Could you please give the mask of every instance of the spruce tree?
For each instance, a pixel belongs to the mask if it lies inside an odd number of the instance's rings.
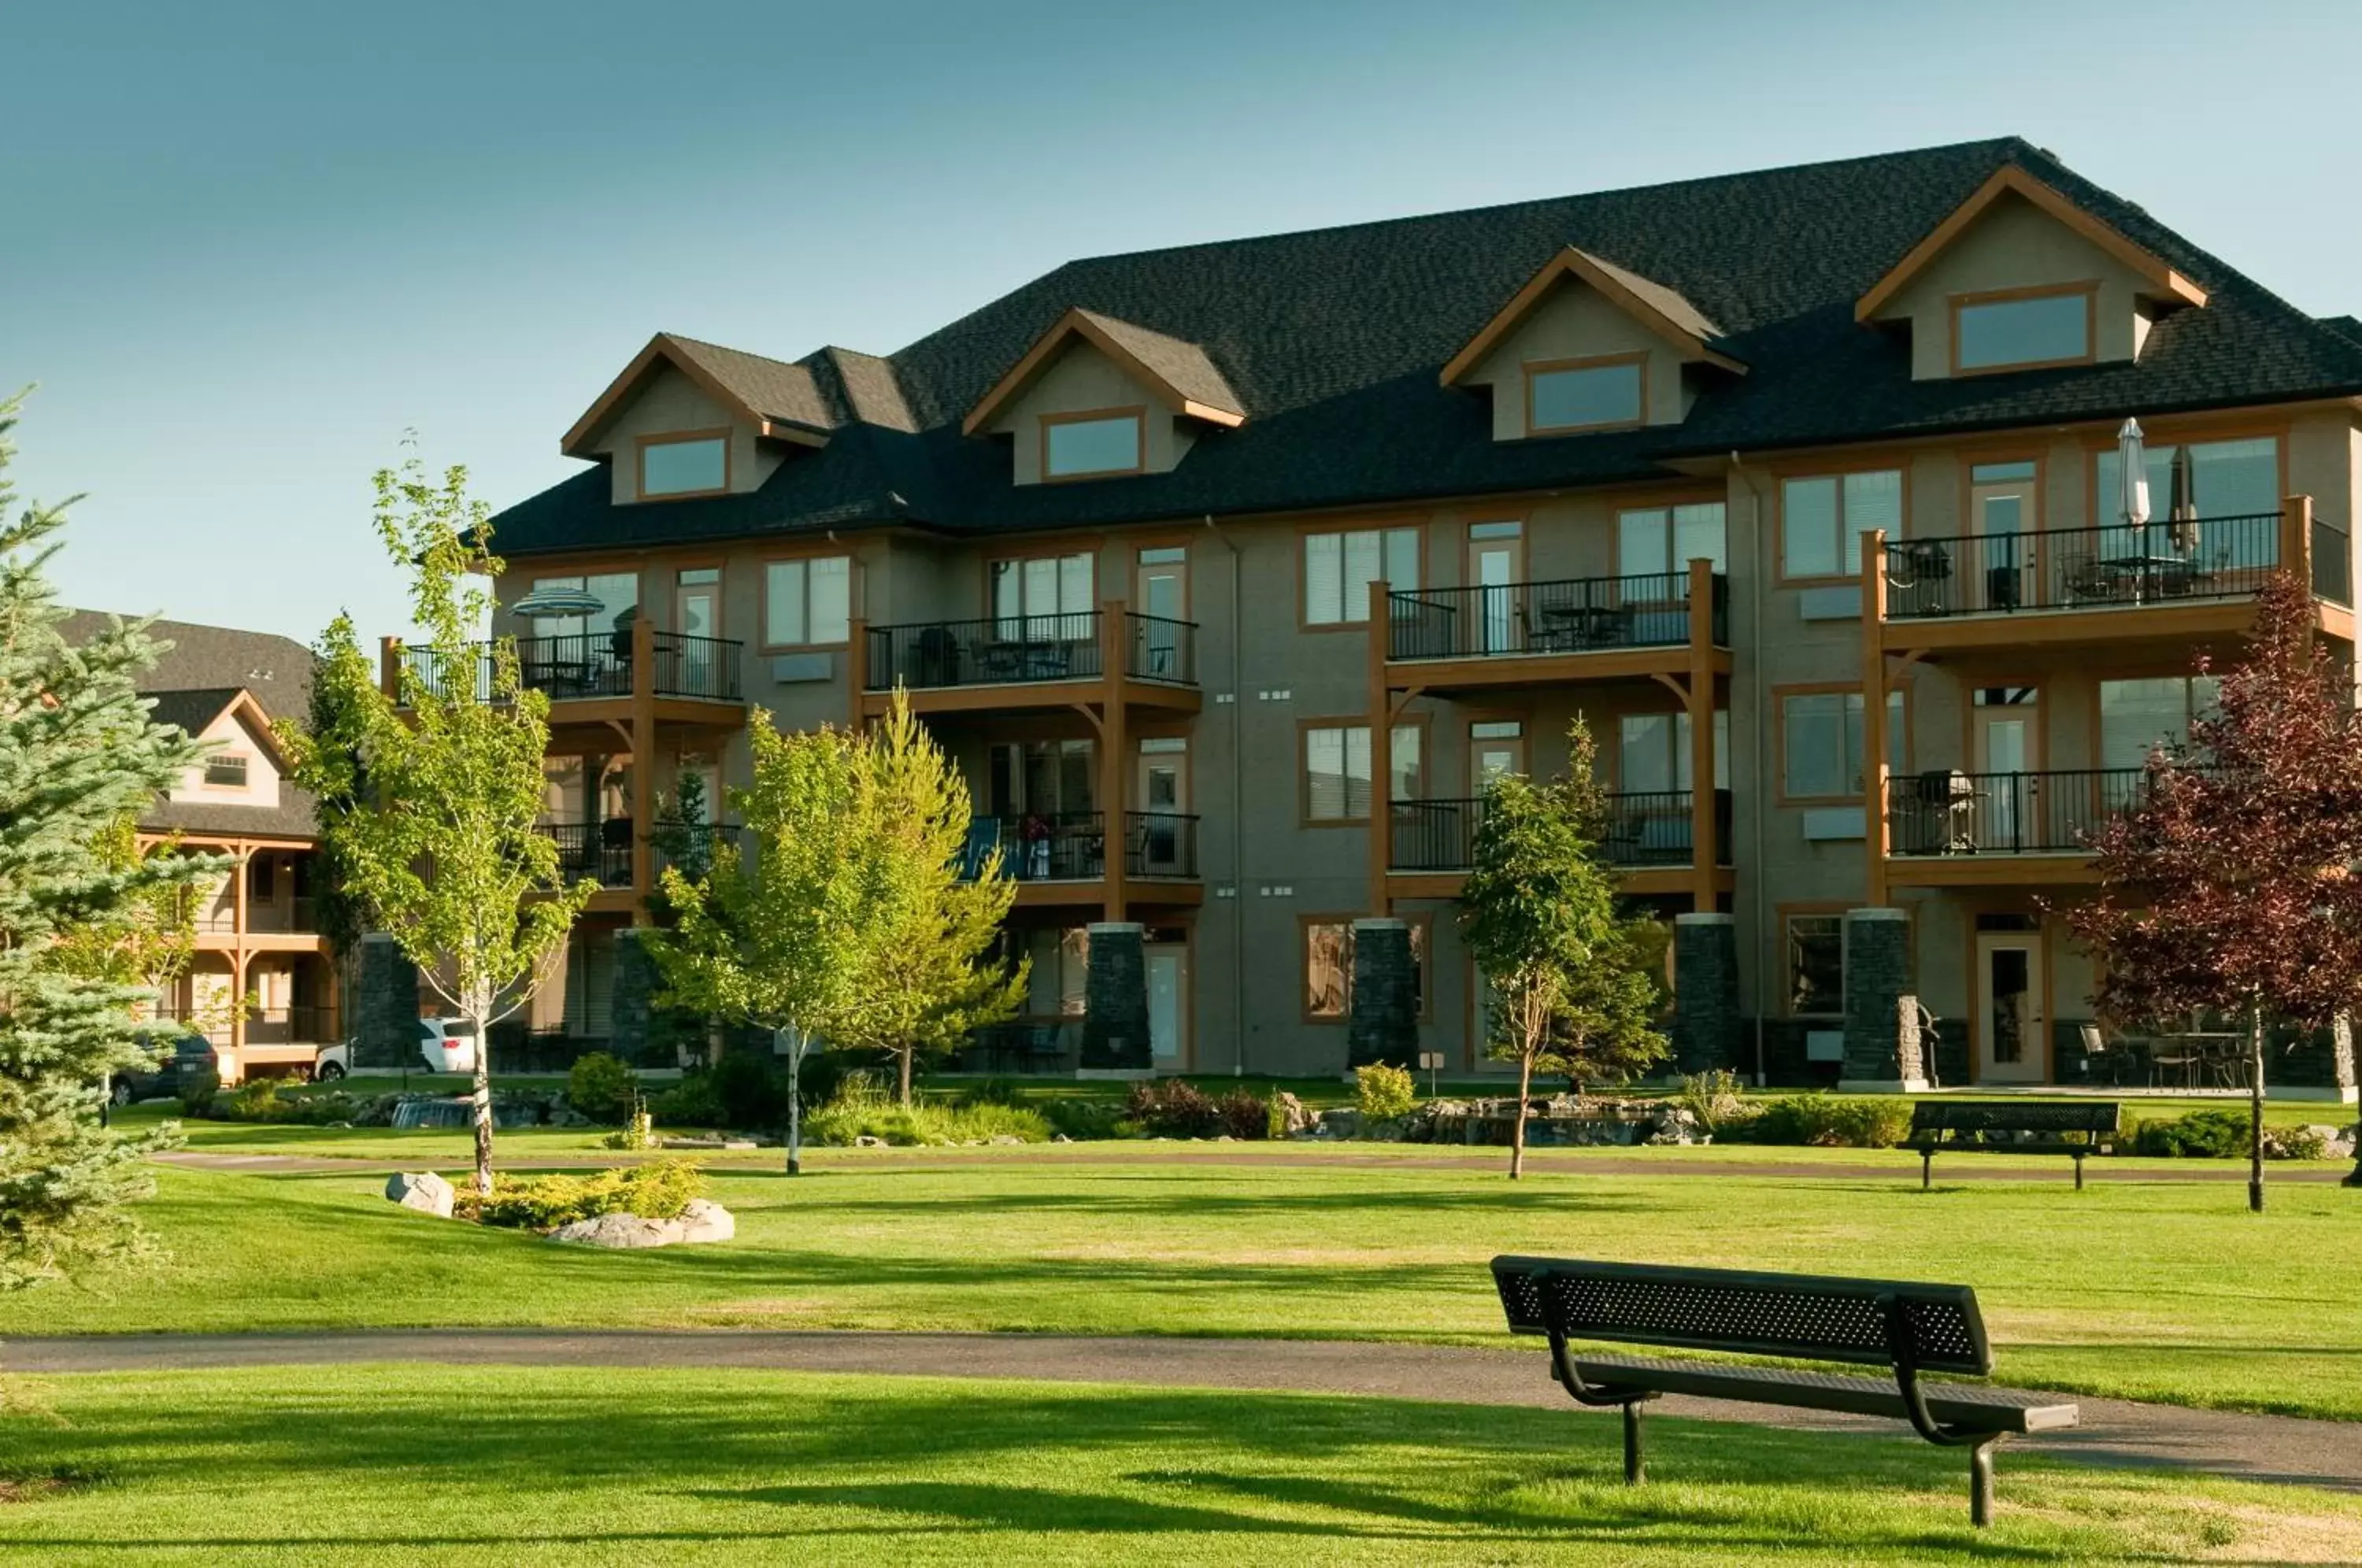
[[[142,1159],[165,1135],[130,1135],[101,1126],[100,1110],[114,1076],[145,1061],[155,1030],[136,1021],[135,1009],[154,995],[110,965],[90,962],[93,933],[141,922],[160,889],[218,873],[223,860],[171,854],[120,855],[120,827],[201,758],[203,748],[177,729],[152,723],[136,680],[161,651],[139,625],[116,623],[79,648],[69,646],[61,627],[67,615],[45,573],[58,547],[67,503],[18,509],[6,472],[19,398],[0,401],[0,1289],[26,1286],[134,1245],[139,1235],[124,1207],[149,1190]]]

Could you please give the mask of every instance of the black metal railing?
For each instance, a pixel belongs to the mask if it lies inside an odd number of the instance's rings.
[[[2349,534],[2316,515],[2311,525],[2312,591],[2316,597],[2350,609],[2353,605],[2352,575],[2353,571],[2352,548]]]
[[[612,818],[600,822],[543,822],[537,827],[558,844],[560,872],[569,882],[590,878],[610,889],[628,889],[632,884],[633,824],[629,818]]]
[[[1192,686],[1197,684],[1196,652],[1197,625],[1193,623],[1131,613],[1125,613],[1127,642],[1126,673],[1133,677]]]
[[[2082,851],[2088,836],[2111,818],[2139,803],[2147,790],[2147,772],[2139,767],[2063,771],[1976,773],[1939,769],[1889,778],[1889,853],[1900,856],[2070,853]]]
[[[1054,1019],[1022,1019],[985,1026],[973,1031],[958,1062],[962,1071],[988,1073],[1048,1073],[1072,1067],[1079,1059],[1083,1020],[1077,1016]]]
[[[1198,819],[1195,814],[1132,812],[1125,813],[1125,875],[1130,878],[1193,879],[1198,876]]]
[[[701,880],[712,868],[715,848],[725,843],[744,853],[743,828],[736,824],[665,823],[660,820],[650,836],[652,851],[652,872],[659,874],[668,867],[677,868],[691,880]]]
[[[554,701],[574,699],[630,696],[634,690],[633,638],[627,629],[607,632],[514,638],[520,685],[546,694]],[[742,642],[659,631],[653,635],[655,657],[654,689],[658,695],[742,701]],[[479,641],[453,649],[422,646],[403,649],[414,679],[440,696],[451,694],[456,681],[469,680],[479,700],[488,700],[491,690],[495,644]]]
[[[977,876],[994,850],[998,849],[1002,875],[1021,882],[1098,881],[1105,875],[1105,819],[1098,812],[974,816],[962,858],[962,875],[972,878]]]
[[[1517,656],[1684,645],[1691,635],[1690,576],[1681,572],[1397,591],[1389,594],[1388,657],[1399,660]],[[1711,632],[1716,645],[1727,644],[1727,578],[1712,576]]]
[[[1693,792],[1686,790],[1610,793],[1601,848],[1607,862],[1621,867],[1684,867],[1694,863]],[[1400,801],[1392,805],[1389,869],[1407,872],[1465,870],[1472,866],[1474,838],[1485,814],[1484,799]],[[1718,864],[1731,864],[1732,791],[1719,789],[1713,793]]]
[[[734,701],[741,701],[741,642],[658,630],[653,634],[654,690],[658,695]]]
[[[1892,541],[1886,546],[1889,619],[2135,606],[2252,596],[2279,564],[2281,516],[2268,513],[2021,533]]]
[[[339,1041],[337,1009],[313,1004],[273,1008],[260,1007],[248,1010],[243,1024],[244,1040],[249,1044],[324,1043]],[[217,1032],[226,1041],[226,1028]]]
[[[898,685],[914,690],[1098,679],[1103,672],[1098,611],[877,626],[868,629],[866,690],[889,690]]]

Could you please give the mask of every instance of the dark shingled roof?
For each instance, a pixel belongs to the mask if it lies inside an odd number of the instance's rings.
[[[863,394],[831,393],[838,431],[825,449],[793,452],[754,493],[616,506],[604,471],[586,470],[496,517],[497,547],[508,556],[905,522],[965,533],[1108,524],[1615,482],[1665,475],[1670,458],[2362,393],[2362,338],[2303,313],[2022,139],[2013,138],[1419,217],[1072,261],[880,360],[863,359]],[[2136,362],[1915,382],[1902,336],[1855,323],[1853,303],[2003,165],[2014,162],[2209,291],[2209,305],[2164,315]],[[1572,245],[1683,304],[1750,373],[1708,384],[1682,425],[1496,443],[1482,396],[1439,385],[1438,371],[1547,260]],[[1174,472],[1048,486],[1013,486],[1007,444],[959,435],[960,419],[1064,314],[1076,308],[1201,352],[1250,417],[1240,429],[1206,431]],[[836,384],[857,357],[829,349]]]
[[[1603,258],[1574,248],[1584,259],[1624,285],[1631,293],[1658,310],[1666,318],[1700,339],[1709,341],[1723,336],[1721,329],[1678,292],[1617,266]]]
[[[150,716],[154,723],[177,726],[191,736],[199,735],[237,697],[240,688],[215,688],[183,690],[152,690]]]
[[[1187,400],[1243,416],[1246,407],[1199,344],[1177,339],[1098,312],[1084,310],[1077,312]]]
[[[836,422],[808,365],[789,363],[668,333],[665,340],[758,415],[773,420],[828,430]]]

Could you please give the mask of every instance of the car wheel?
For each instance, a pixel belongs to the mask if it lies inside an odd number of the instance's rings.
[[[127,1107],[133,1103],[135,1098],[132,1086],[127,1079],[116,1078],[110,1088],[109,1099],[113,1106],[118,1109]]]
[[[318,1065],[315,1074],[315,1082],[334,1082],[347,1077],[347,1069],[341,1065],[333,1061]]]

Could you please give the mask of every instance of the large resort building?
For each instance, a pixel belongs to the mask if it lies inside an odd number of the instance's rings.
[[[2079,835],[2131,797],[2144,754],[2208,700],[2192,655],[2235,652],[2262,580],[2284,569],[2311,585],[2321,635],[2350,657],[2362,324],[2310,316],[2042,150],[2006,139],[1451,214],[1071,262],[885,358],[832,348],[786,360],[658,333],[561,438],[584,470],[495,518],[501,600],[577,587],[600,607],[570,622],[503,620],[552,706],[549,830],[604,888],[542,1004],[542,1027],[610,1033],[620,930],[643,920],[664,841],[651,824],[692,772],[711,801],[746,777],[752,714],[789,728],[867,720],[900,689],[967,773],[980,825],[1020,885],[1009,941],[1033,960],[1030,1018],[978,1048],[1028,1066],[1325,1075],[1348,1064],[1358,950],[1372,988],[1407,937],[1418,1049],[1481,1067],[1480,988],[1453,922],[1487,777],[1562,767],[1570,719],[1587,720],[1616,807],[1607,847],[1634,898],[1672,922],[1679,1054],[1777,1081],[2077,1082],[2092,976],[2052,912],[2091,883]],[[2155,522],[2127,527],[2118,435],[2138,420]],[[1922,1066],[1897,1054],[1911,997],[1934,1015],[1938,1042]],[[1136,1016],[1145,991],[1146,1042],[1087,1039],[1095,1005]],[[2274,1074],[2326,1083],[2324,1052],[2276,1053]]]

